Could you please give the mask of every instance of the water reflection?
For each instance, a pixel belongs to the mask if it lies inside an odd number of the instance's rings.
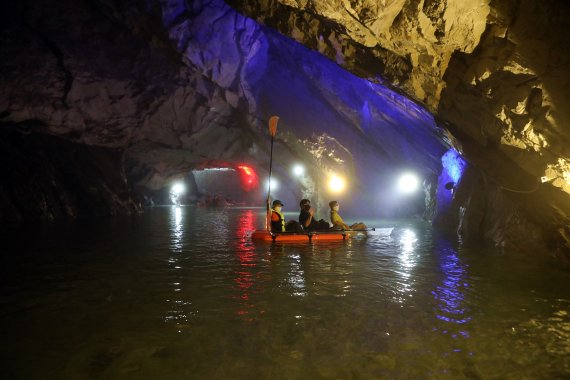
[[[72,378],[125,379],[148,373],[152,377],[173,379],[193,377],[208,378],[432,378],[567,378],[569,373],[570,329],[570,273],[553,268],[551,263],[517,259],[519,252],[483,251],[433,237],[432,231],[418,223],[398,230],[393,234],[352,240],[344,244],[324,243],[298,246],[254,243],[243,235],[264,219],[260,210],[227,209],[229,234],[219,241],[212,238],[213,227],[222,220],[219,210],[162,207],[149,211],[134,226],[130,218],[115,221],[112,229],[87,225],[38,236],[25,233],[12,237],[10,244],[26,244],[26,251],[3,251],[0,302],[5,310],[0,316],[4,328],[2,358],[11,378]],[[400,292],[401,283],[413,288],[413,298]],[[406,302],[394,303],[395,294]],[[53,366],[54,362],[68,363],[63,367]]]
[[[466,327],[471,320],[465,298],[466,292],[469,287],[467,270],[468,266],[460,260],[456,251],[448,240],[440,239],[436,245],[436,250],[439,256],[439,268],[443,276],[441,282],[432,293],[437,302],[436,315],[437,320],[444,321],[443,332],[448,334],[448,329],[454,339],[460,336],[466,338],[470,337]]]
[[[417,264],[417,255],[414,250],[416,244],[418,240],[414,231],[407,228],[402,234],[400,238],[400,242],[401,252],[400,259],[402,266],[404,269],[404,273],[403,273],[406,277],[410,277],[412,268]]]
[[[300,254],[296,253],[291,255],[291,263],[289,272],[287,276],[289,286],[292,288],[292,293],[294,296],[298,296],[302,297],[307,295],[307,291],[305,283],[305,272],[302,266],[302,260],[306,259]]]
[[[353,249],[352,240],[343,242],[333,243],[329,245],[313,245],[313,255],[316,259],[314,264],[315,268],[314,272],[318,272],[322,274],[327,274],[321,282],[321,287],[316,294],[333,294],[338,297],[343,297],[349,295],[352,289],[353,277]]]
[[[174,206],[171,208],[170,223],[170,230],[171,234],[170,245],[170,250],[175,253],[181,253],[183,244],[183,222],[182,224],[183,216],[183,209],[179,206]]]
[[[257,259],[255,251],[255,247],[249,238],[250,231],[255,230],[256,224],[256,216],[252,210],[243,210],[239,216],[236,232],[236,245],[235,249],[239,263],[239,267],[234,271],[235,275],[234,281],[235,287],[238,291],[238,295],[233,298],[239,300],[236,314],[243,318],[244,321],[251,322],[255,319],[257,310],[252,298],[255,288]],[[259,314],[264,313],[260,309]]]
[[[185,209],[180,206],[173,206],[170,210],[170,241],[169,248],[172,255],[167,259],[171,270],[178,272],[182,268],[179,262],[183,251],[184,237],[184,223]],[[187,310],[191,302],[184,299],[181,293],[183,284],[181,282],[182,276],[175,276],[175,280],[168,283],[175,295],[165,300],[169,305],[164,320],[166,322],[175,322],[178,329],[180,329],[187,326],[189,316]]]
[[[405,296],[412,297],[414,290],[414,278],[412,275],[413,270],[418,262],[418,254],[416,250],[418,239],[414,230],[410,229],[406,229],[401,234],[398,241],[400,248],[399,260],[401,269],[396,273],[400,276],[398,286],[399,284],[398,291],[402,294],[395,299],[402,304],[405,300]]]
[[[236,226],[230,225],[229,216],[228,212],[222,209],[219,210],[209,210],[208,213],[213,216],[208,227],[209,233],[211,235],[212,241],[220,245],[225,244],[231,236],[235,236],[233,234],[236,228],[239,232],[246,233],[246,231],[239,228],[242,223],[241,219]],[[243,214],[240,215],[240,219],[243,218]]]

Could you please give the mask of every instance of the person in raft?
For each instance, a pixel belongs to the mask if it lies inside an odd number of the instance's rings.
[[[279,200],[274,200],[272,204],[271,215],[271,232],[285,232],[285,221],[284,216],[281,211],[284,204]]]
[[[330,210],[330,220],[333,225],[332,229],[353,230],[366,230],[366,225],[363,223],[355,223],[350,226],[345,223],[341,217],[338,212],[339,208],[339,203],[336,201],[329,202]]]
[[[325,230],[330,228],[329,223],[322,219],[317,222],[314,217],[315,212],[313,208],[311,207],[310,200],[306,199],[302,199],[300,202],[300,207],[299,222],[304,230],[308,231],[321,230]]]

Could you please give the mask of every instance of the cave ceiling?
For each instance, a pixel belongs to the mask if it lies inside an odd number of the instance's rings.
[[[570,97],[570,36],[559,31],[569,29],[568,4],[558,1],[410,1],[301,1],[279,0],[265,1],[231,0],[227,3],[248,17],[243,16],[221,1],[60,1],[22,1],[5,6],[1,51],[3,62],[0,95],[1,121],[37,121],[50,131],[88,144],[128,148],[141,185],[158,186],[171,176],[206,160],[266,160],[266,137],[259,139],[269,114],[279,114],[287,145],[299,154],[330,149],[355,153],[361,142],[373,155],[355,159],[358,167],[371,160],[411,163],[422,161],[427,172],[437,172],[439,156],[450,145],[469,152],[472,163],[485,162],[485,150],[498,150],[534,178],[546,177],[554,185],[570,193],[570,108],[566,103]],[[337,64],[367,81],[361,81],[336,68]],[[426,110],[434,114],[445,130],[438,128]],[[273,28],[304,45],[298,45],[274,32]],[[324,140],[338,147],[319,146]],[[458,137],[454,144],[447,131]]]

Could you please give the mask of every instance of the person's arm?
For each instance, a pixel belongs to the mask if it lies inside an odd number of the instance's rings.
[[[304,227],[308,228],[310,225],[313,218],[314,212],[315,211],[311,208],[308,212],[308,216],[304,224]]]

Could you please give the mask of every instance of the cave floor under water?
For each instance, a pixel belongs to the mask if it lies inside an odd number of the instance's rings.
[[[263,223],[263,209],[208,210],[189,207],[157,207],[140,216],[3,227],[0,272],[1,377],[7,379],[97,379],[270,378],[274,379],[391,378],[475,379],[480,378],[569,378],[570,366],[570,272],[549,259],[546,252],[529,256],[497,249],[468,247],[436,233],[426,223],[406,221],[366,221],[371,225],[395,229],[380,229],[367,238],[341,243],[294,245],[253,244],[246,234]]]

